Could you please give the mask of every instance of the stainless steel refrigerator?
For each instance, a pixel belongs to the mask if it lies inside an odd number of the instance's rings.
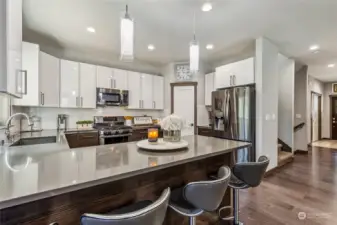
[[[236,162],[244,162],[255,161],[256,157],[255,146],[255,107],[256,103],[255,92],[255,86],[253,83],[252,85],[233,87],[221,89],[218,89],[212,93],[212,119],[213,133],[214,137],[235,140],[250,142],[253,143],[251,147],[238,150],[236,156]]]

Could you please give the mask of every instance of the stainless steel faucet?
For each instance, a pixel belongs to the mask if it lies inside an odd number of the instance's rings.
[[[5,134],[7,137],[8,139],[10,136],[10,132],[11,122],[14,117],[18,116],[22,116],[26,117],[28,122],[28,126],[33,126],[33,124],[30,119],[28,115],[24,113],[16,113],[14,114],[8,118],[7,122],[6,120],[6,125]]]

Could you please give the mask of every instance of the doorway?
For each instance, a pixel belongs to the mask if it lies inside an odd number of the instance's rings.
[[[171,112],[181,117],[185,122],[185,126],[181,132],[182,136],[197,134],[197,82],[182,82],[180,83],[171,83]]]
[[[337,140],[337,96],[331,96],[330,100],[331,116],[330,122],[331,132],[331,139],[336,140]]]
[[[315,92],[312,92],[311,95],[311,142],[317,141],[321,139],[322,137],[322,95]]]

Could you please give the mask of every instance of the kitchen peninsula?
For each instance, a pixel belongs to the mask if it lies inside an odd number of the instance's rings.
[[[0,185],[0,221],[1,225],[24,224],[35,225],[57,223],[61,225],[68,225],[79,224],[80,217],[84,212],[97,213],[104,213],[136,201],[147,199],[154,200],[167,187],[175,188],[192,181],[205,180],[210,173],[215,173],[220,166],[225,165],[231,166],[233,154],[239,148],[249,147],[250,143],[248,143],[195,135],[182,137],[190,144],[188,150],[171,153],[150,153],[137,149],[136,142],[72,149],[66,148],[64,136],[60,143],[38,145],[41,151],[30,151],[33,146],[19,147],[1,147],[0,164],[2,171]],[[183,218],[168,210],[164,224],[182,224]],[[223,205],[230,205],[230,193],[228,189],[223,200]],[[207,221],[211,218],[202,216],[203,221]],[[188,224],[187,219],[183,224]]]

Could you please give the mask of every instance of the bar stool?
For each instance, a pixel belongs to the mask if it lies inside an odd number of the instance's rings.
[[[102,215],[96,214],[86,214],[82,215],[81,220],[81,225],[139,225],[161,225],[164,220],[168,204],[170,195],[170,188],[166,188],[162,193],[159,199],[154,202],[148,200],[139,202],[128,206],[117,209],[107,214]]]
[[[232,175],[230,180],[229,185],[233,190],[234,210],[232,217],[221,218],[221,211],[233,208],[230,206],[226,206],[219,209],[219,217],[223,220],[233,220],[233,225],[243,225],[243,223],[239,221],[239,190],[244,189],[251,188],[259,186],[265,174],[267,168],[269,164],[269,160],[266,156],[262,156],[258,158],[258,162],[250,162],[238,163],[233,167],[232,171]]]
[[[203,181],[188,183],[185,187],[178,188],[172,191],[169,204],[169,207],[181,215],[189,217],[189,225],[195,225],[196,222],[195,217],[201,214],[205,211],[214,211],[218,208],[221,203],[229,182],[231,173],[230,168],[223,166],[218,171],[218,179],[209,181]]]

